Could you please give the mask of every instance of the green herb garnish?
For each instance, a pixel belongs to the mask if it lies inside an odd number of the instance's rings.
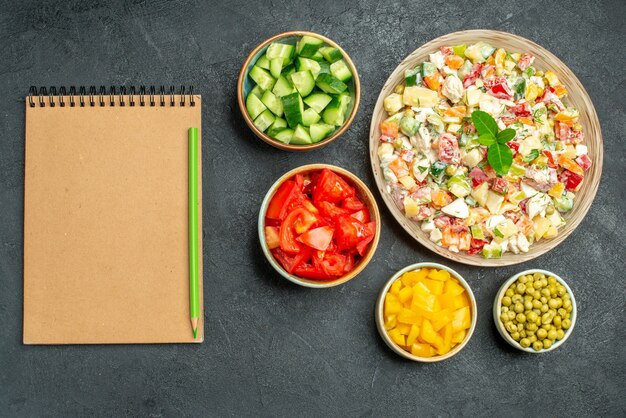
[[[480,144],[488,147],[487,156],[488,161],[498,175],[505,176],[508,172],[512,163],[513,157],[511,149],[505,144],[516,136],[515,130],[510,128],[500,131],[494,118],[484,111],[477,110],[473,112],[471,116],[475,127],[479,135],[478,140]]]

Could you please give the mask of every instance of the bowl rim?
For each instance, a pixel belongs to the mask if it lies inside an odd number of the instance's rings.
[[[596,109],[587,91],[576,75],[563,61],[550,51],[533,41],[518,35],[502,31],[486,29],[473,29],[453,32],[431,39],[407,55],[392,71],[380,90],[372,112],[369,135],[369,146],[370,162],[377,188],[385,204],[398,224],[415,240],[429,250],[450,260],[464,264],[485,267],[499,267],[519,264],[533,259],[550,251],[565,241],[576,229],[586,216],[597,194],[602,174],[604,147],[602,132]],[[574,84],[590,107],[584,109],[588,114],[591,126],[586,127],[597,129],[597,136],[594,136],[599,145],[594,164],[597,171],[596,177],[589,177],[585,180],[591,182],[591,187],[587,192],[590,198],[589,205],[583,205],[583,209],[577,213],[577,218],[568,217],[568,224],[573,227],[564,231],[559,231],[558,235],[550,240],[550,245],[537,251],[532,246],[529,252],[501,258],[485,259],[476,255],[471,256],[461,253],[454,253],[430,241],[426,235],[415,233],[409,225],[410,220],[401,213],[388,193],[384,191],[386,184],[379,174],[378,169],[377,147],[372,146],[376,143],[373,139],[378,129],[376,122],[377,115],[384,111],[382,107],[383,93],[394,77],[396,72],[408,66],[415,54],[431,50],[442,41],[451,42],[460,37],[471,37],[476,37],[476,41],[488,39],[492,37],[506,38],[525,43],[530,47],[533,52],[554,61],[563,69],[571,79],[570,86]]]
[[[241,67],[239,74],[237,85],[237,99],[239,108],[246,123],[255,135],[267,143],[279,149],[291,151],[306,151],[320,148],[327,145],[340,137],[345,133],[352,123],[358,111],[361,97],[360,79],[356,67],[351,58],[343,48],[334,41],[320,34],[310,31],[295,30],[278,33],[266,39],[255,47],[248,55]],[[319,38],[329,45],[340,50],[346,63],[353,73],[354,87],[354,105],[350,113],[344,123],[334,134],[327,138],[314,144],[304,145],[286,144],[272,138],[257,128],[248,114],[245,105],[245,99],[243,93],[244,82],[248,73],[247,69],[257,53],[272,42],[281,39],[294,36],[304,36],[306,35]]]
[[[275,181],[268,190],[261,204],[258,217],[258,235],[262,250],[267,260],[280,275],[293,283],[306,287],[313,288],[328,288],[340,285],[351,280],[363,271],[372,259],[375,253],[379,242],[381,230],[381,221],[379,208],[373,194],[367,185],[354,174],[347,170],[331,164],[316,163],[303,165],[290,170]],[[376,223],[376,232],[373,241],[369,244],[369,248],[366,254],[359,262],[354,269],[335,280],[329,281],[319,281],[307,279],[288,273],[275,259],[268,247],[265,238],[265,214],[270,201],[282,183],[300,173],[320,170],[326,168],[341,175],[348,180],[358,189],[358,193],[364,194],[371,203],[368,207],[370,210],[370,215]]]
[[[577,317],[577,304],[573,292],[565,280],[555,273],[542,269],[527,269],[508,278],[501,286],[496,294],[493,305],[493,317],[495,325],[499,333],[508,344],[524,352],[534,354],[540,354],[549,352],[558,348],[569,338],[575,326]],[[520,277],[523,275],[537,273],[544,273],[548,277],[553,276],[561,284],[565,287],[570,297],[572,303],[571,324],[570,328],[566,331],[563,339],[554,343],[550,348],[537,351],[530,347],[524,348],[509,335],[499,317],[499,312],[502,305],[502,299],[507,288]]]
[[[430,262],[419,262],[405,267],[398,271],[389,278],[383,286],[380,292],[376,303],[375,312],[376,323],[379,334],[388,347],[392,349],[397,354],[409,360],[420,362],[430,363],[442,361],[452,357],[460,352],[467,344],[471,338],[476,328],[478,314],[476,299],[470,286],[463,276],[453,269],[447,266],[438,263]],[[391,339],[384,326],[384,299],[392,284],[402,275],[407,272],[416,270],[421,268],[436,268],[446,270],[458,279],[460,283],[464,287],[470,298],[472,311],[472,316],[471,325],[464,340],[447,353],[441,356],[427,357],[422,357],[416,356],[396,345]]]

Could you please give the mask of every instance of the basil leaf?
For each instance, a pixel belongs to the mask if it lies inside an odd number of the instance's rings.
[[[539,157],[539,150],[537,149],[532,149],[528,155],[524,157],[523,156],[523,161],[526,162],[530,162],[534,160]]]
[[[498,175],[503,176],[507,174],[511,166],[513,160],[512,157],[512,150],[505,144],[495,143],[489,147],[487,155],[489,163],[494,169]]]
[[[499,132],[496,137],[497,142],[501,144],[503,144],[509,141],[515,137],[516,133],[517,132],[513,129],[509,128]]]
[[[496,138],[491,135],[487,134],[486,134],[479,136],[477,140],[478,140],[479,144],[486,146],[489,146],[495,143],[496,143]]]
[[[475,127],[479,135],[490,135],[495,138],[498,131],[498,127],[496,122],[494,118],[490,115],[483,111],[477,110],[472,113],[471,117]]]

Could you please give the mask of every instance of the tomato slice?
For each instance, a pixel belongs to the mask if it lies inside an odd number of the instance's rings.
[[[345,272],[345,267],[347,262],[347,258],[345,255],[337,253],[325,253],[324,257],[320,264],[322,270],[326,275],[333,276],[342,276]]]
[[[344,199],[355,196],[355,190],[341,177],[328,169],[323,169],[313,190],[313,202],[318,203],[324,201],[332,203],[337,203]]]
[[[281,228],[274,226],[265,226],[265,238],[267,245],[270,250],[280,246],[279,229]]]
[[[342,207],[350,211],[355,212],[353,211],[358,211],[364,208],[366,206],[355,196],[347,198],[343,201]]]
[[[271,200],[266,215],[267,218],[272,219],[284,220],[292,206],[300,199],[304,199],[304,196],[296,182],[292,180],[288,180],[282,184]]]
[[[335,278],[337,277],[328,275],[321,270],[321,268],[308,264],[302,264],[295,268],[293,274],[306,279],[325,281],[337,279]]]
[[[291,211],[287,216],[281,225],[279,234],[280,238],[280,246],[282,250],[288,253],[298,253],[302,250],[302,246],[296,241],[296,236],[305,232],[317,221],[317,217],[306,209],[302,208],[298,208]]]
[[[359,255],[363,257],[367,251],[367,247],[374,238],[376,231],[376,222],[373,221],[366,224],[367,230],[372,234],[368,237],[362,240],[357,244],[356,248]]]
[[[342,215],[349,215],[350,211],[346,209],[339,207],[332,203],[324,201],[316,203],[321,215],[331,220],[336,218]]]
[[[334,232],[333,228],[326,226],[315,228],[308,231],[301,235],[297,239],[298,241],[303,243],[316,250],[325,251],[331,243]]]
[[[352,217],[358,220],[363,223],[368,223],[370,220],[369,210],[366,208],[364,208],[360,210],[351,214]]]
[[[311,255],[311,251],[305,248],[299,254],[293,255],[286,254],[281,248],[277,248],[271,251],[273,255],[285,269],[288,273],[293,274],[296,269],[303,263],[308,261]]]
[[[338,250],[350,249],[356,247],[360,241],[373,235],[372,233],[365,224],[354,218],[352,216],[342,215],[337,218],[337,222],[335,234],[337,246]]]

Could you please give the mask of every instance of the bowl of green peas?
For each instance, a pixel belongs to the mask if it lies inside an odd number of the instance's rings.
[[[571,334],[576,321],[576,303],[571,289],[561,277],[549,271],[538,269],[531,269],[516,274],[503,283],[496,296],[493,309],[494,321],[501,336],[512,346],[520,350],[530,353],[543,353],[554,350],[563,344]]]

